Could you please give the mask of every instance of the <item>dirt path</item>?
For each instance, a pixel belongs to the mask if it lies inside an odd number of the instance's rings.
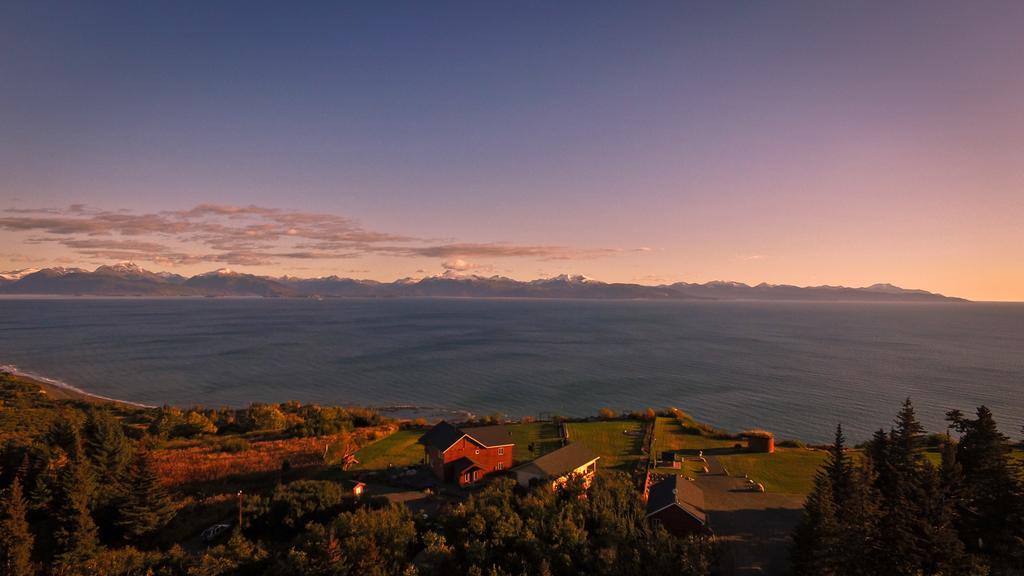
[[[706,509],[711,527],[725,545],[726,550],[720,566],[720,573],[724,576],[771,575],[785,575],[791,531],[799,520],[804,499],[802,495],[762,493],[751,490],[745,479],[728,476],[725,469],[714,456],[708,456],[709,473],[697,475],[697,484],[704,492]]]

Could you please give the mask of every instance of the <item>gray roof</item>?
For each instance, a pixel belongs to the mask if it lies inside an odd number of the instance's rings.
[[[459,428],[461,432],[468,435],[488,447],[504,446],[514,444],[511,434],[504,425],[493,425],[489,426]]]
[[[422,444],[435,447],[442,451],[446,450],[461,438],[464,434],[452,425],[445,421],[441,421],[424,434],[418,441]]]
[[[435,447],[444,452],[465,435],[468,435],[486,447],[506,446],[515,444],[510,433],[505,426],[501,425],[461,428],[457,428],[446,421],[441,421],[423,435],[418,441],[422,444]]]
[[[706,514],[704,510],[704,496],[701,489],[681,475],[675,475],[650,486],[646,511],[648,516],[672,505],[679,506],[702,523],[706,523]]]
[[[536,468],[540,473],[555,477],[559,477],[580,467],[598,458],[588,447],[581,443],[575,442],[542,456],[523,466],[522,468]]]

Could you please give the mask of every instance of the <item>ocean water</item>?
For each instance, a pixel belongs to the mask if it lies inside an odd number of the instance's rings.
[[[70,299],[0,299],[0,363],[56,379],[97,394],[141,403],[215,406],[292,400],[382,406],[410,405],[432,409],[518,416],[543,414],[589,415],[606,406],[617,410],[677,406],[705,421],[732,430],[763,426],[781,436],[827,441],[839,421],[857,441],[891,421],[903,397],[912,397],[923,421],[933,431],[945,430],[944,411],[986,405],[993,409],[1004,432],[1019,438],[1024,420],[1024,304],[896,304],[415,299],[379,300],[198,299]]]

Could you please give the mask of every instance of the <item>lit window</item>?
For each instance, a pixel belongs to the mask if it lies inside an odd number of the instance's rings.
[[[503,468],[503,462],[498,461],[496,468],[498,470],[502,470]]]

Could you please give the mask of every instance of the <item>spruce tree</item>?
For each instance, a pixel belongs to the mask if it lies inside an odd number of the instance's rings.
[[[20,479],[16,476],[0,506],[0,573],[9,576],[29,576],[34,573],[31,561],[31,556],[34,539],[26,519],[27,509],[27,504],[24,497]]]
[[[125,495],[119,510],[118,525],[123,528],[126,538],[136,540],[161,528],[168,522],[175,512],[173,502],[158,477],[150,453],[146,451],[139,451],[133,459],[129,472]]]
[[[793,574],[797,576],[828,576],[837,574],[839,556],[838,552],[840,528],[838,523],[831,482],[829,474],[819,474],[815,480],[815,484],[805,503],[802,518],[793,535],[794,545],[792,553]]]
[[[824,467],[824,471],[830,478],[835,503],[837,507],[841,507],[844,499],[850,488],[850,462],[846,453],[845,440],[841,424],[837,424],[834,441],[829,453],[829,457]]]
[[[991,562],[994,574],[1012,574],[1024,571],[1024,490],[1018,472],[1009,459],[1010,446],[1008,438],[999,431],[991,412],[985,405],[977,408],[975,420],[968,419],[958,412],[952,412],[946,415],[961,437],[956,450],[956,457],[963,470],[963,480],[961,501],[965,510],[960,523],[962,540],[972,549],[984,554]]]
[[[109,410],[94,408],[88,414],[84,428],[84,437],[86,454],[103,481],[104,485],[115,489],[121,485],[124,473],[131,460],[131,445],[124,433],[120,421],[111,414]]]
[[[896,419],[896,425],[891,434],[892,439],[890,456],[894,466],[904,472],[908,472],[922,460],[920,449],[923,445],[925,430],[923,426],[918,420],[910,398],[906,398]]]
[[[884,552],[884,544],[879,531],[879,523],[882,513],[879,502],[880,495],[875,485],[875,474],[869,459],[863,459],[858,463],[849,465],[847,482],[849,487],[848,492],[837,512],[837,516],[840,520],[839,545],[837,552],[839,557],[840,574],[844,576],[884,576],[878,560]]]
[[[94,490],[94,481],[85,459],[80,437],[73,444],[68,461],[58,474],[56,487],[53,500],[53,515],[56,525],[54,536],[56,544],[56,559],[60,565],[71,566],[80,564],[92,557],[99,549],[98,530],[89,510]]]

